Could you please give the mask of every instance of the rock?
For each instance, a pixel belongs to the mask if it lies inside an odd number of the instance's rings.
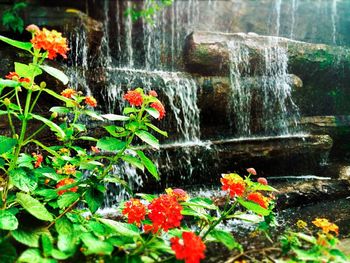
[[[150,152],[154,159],[158,158],[158,166],[161,176],[161,184],[157,186],[157,190],[170,186],[175,186],[179,187],[194,183],[199,184],[217,184],[221,173],[232,172],[241,172],[241,174],[246,174],[245,168],[250,167],[255,167],[259,176],[278,176],[296,174],[302,172],[310,172],[316,169],[323,158],[328,153],[332,146],[332,139],[326,135],[320,135],[318,136],[303,136],[305,137],[290,136],[251,138],[211,141],[199,143],[183,143],[163,145],[159,151],[155,152]],[[152,191],[149,184],[147,184],[147,191]]]
[[[250,74],[259,72],[259,68],[264,61],[264,49],[278,46],[286,49],[289,60],[288,62],[291,73],[301,77],[311,72],[312,74],[330,71],[336,72],[341,66],[346,72],[350,72],[350,53],[348,49],[341,47],[328,46],[323,44],[314,44],[292,40],[280,37],[271,37],[248,33],[215,33],[211,32],[195,31],[186,38],[184,58],[188,71],[205,75],[228,75],[230,66],[230,55],[228,47],[229,42],[237,43],[245,48],[249,51],[249,62]],[[333,61],[337,61],[338,67],[333,68]]]

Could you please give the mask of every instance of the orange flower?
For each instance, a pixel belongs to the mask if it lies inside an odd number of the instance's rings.
[[[137,106],[141,106],[143,102],[143,98],[141,93],[135,90],[130,90],[132,91],[128,91],[127,94],[124,95],[123,98],[128,101],[131,105]]]
[[[24,83],[30,83],[31,80],[28,78],[21,78],[20,77],[19,82]]]
[[[77,92],[76,91],[76,90],[69,88],[66,89],[61,92],[61,95],[67,98],[72,98],[72,96],[75,96]]]
[[[58,184],[56,186],[57,189],[63,186],[68,185],[75,183],[75,180],[70,178],[66,178],[58,182]],[[68,191],[73,192],[77,192],[78,188],[79,187],[75,186],[69,189],[63,190],[58,191],[58,195],[62,195],[66,192]]]
[[[204,259],[205,257],[204,252],[206,248],[205,244],[203,242],[199,236],[197,236],[192,232],[183,232],[182,235],[182,239],[181,241],[179,237],[174,237],[170,239],[171,245],[172,250],[175,252],[176,259],[184,260],[185,262],[186,263],[199,263],[200,259]]]
[[[162,103],[158,102],[155,102],[153,103],[149,106],[155,109],[159,112],[159,116],[158,119],[160,120],[164,117],[166,112],[164,106],[163,107]]]
[[[145,219],[146,211],[146,206],[142,204],[140,200],[132,198],[127,202],[125,203],[125,207],[122,211],[123,216],[124,215],[127,215],[128,219],[128,223],[132,224],[133,223],[134,223],[139,226],[140,226],[140,222]]]
[[[269,199],[261,194],[262,193],[256,192],[252,192],[254,193],[250,193],[247,197],[247,199],[258,204],[262,207],[266,209],[268,208],[269,200]]]
[[[87,96],[85,99],[85,103],[90,106],[92,107],[96,107],[97,106],[97,102],[95,98],[91,96]]]
[[[157,92],[153,90],[152,89],[149,93],[149,96],[156,97],[158,96]]]
[[[40,167],[42,162],[43,162],[43,156],[40,154],[32,153],[33,157],[35,158],[35,162],[34,167],[36,168]]]
[[[19,76],[16,72],[9,72],[9,74],[4,77],[11,80],[19,80],[20,77]]]
[[[335,224],[328,221],[327,219],[323,218],[316,218],[312,223],[316,226],[322,229],[322,231],[326,234],[330,232],[333,232],[337,234],[338,236],[339,232],[339,227]]]
[[[188,196],[187,192],[182,189],[177,188],[173,189],[172,188],[168,188],[164,191],[170,196],[171,196],[175,197],[178,202],[184,202],[188,200],[189,198],[189,194]]]
[[[233,197],[238,196],[242,196],[245,190],[246,185],[242,177],[241,178],[238,174],[232,173],[230,174],[224,174],[222,178],[220,180],[223,186],[222,185],[222,190],[227,191],[229,191],[230,196]]]
[[[76,170],[75,166],[70,164],[66,164],[63,168],[63,172],[68,175],[74,175],[76,174]]]
[[[67,39],[63,37],[61,33],[60,33],[55,30],[50,31],[45,28],[41,29],[43,30],[38,30],[34,32],[34,35],[30,42],[33,44],[34,49],[43,49],[47,51],[48,53],[48,58],[52,60],[53,59],[57,57],[57,54],[60,54],[63,58],[67,58],[66,53],[68,52]]]

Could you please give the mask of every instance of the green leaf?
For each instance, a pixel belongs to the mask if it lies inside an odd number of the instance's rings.
[[[18,221],[16,217],[10,212],[5,210],[0,210],[0,229],[7,230],[14,230],[18,228]],[[0,246],[1,248],[1,244]]]
[[[41,242],[44,256],[46,257],[51,256],[52,251],[53,249],[52,238],[49,234],[45,233],[41,235]]]
[[[39,75],[43,73],[42,72],[39,67],[35,66],[31,64],[29,65],[17,62],[15,62],[15,70],[18,74],[20,77],[31,78]]]
[[[104,121],[104,120],[100,115],[93,111],[87,110],[85,110],[84,113],[92,118],[97,120]]]
[[[49,233],[47,229],[41,228],[37,228],[39,229],[19,229],[12,231],[12,235],[16,241],[17,241],[27,246],[32,247],[39,247],[39,242],[40,236],[44,233]]]
[[[57,136],[63,139],[66,136],[64,131],[56,124],[48,119],[45,118],[41,116],[35,114],[31,114],[31,115],[33,118],[38,120],[42,122],[48,126],[51,130],[57,134]]]
[[[19,82],[13,80],[5,79],[0,79],[0,87],[16,87],[20,85]]]
[[[85,195],[85,199],[92,214],[94,214],[98,209],[98,208],[102,206],[104,199],[104,194],[101,192],[95,189],[91,188],[89,188],[86,193]]]
[[[156,119],[159,118],[160,114],[159,111],[153,108],[146,108],[146,110],[150,115]]]
[[[100,149],[103,150],[107,151],[111,151],[113,152],[122,150],[125,146],[125,142],[122,141],[118,139],[111,137],[106,137],[99,139],[96,146]]]
[[[104,118],[111,121],[126,121],[130,119],[130,117],[121,115],[111,114],[103,114],[105,115],[100,115]]]
[[[140,139],[148,144],[153,147],[157,149],[159,149],[159,142],[157,138],[156,138],[151,134],[146,131],[142,130],[139,130],[135,132],[135,135],[139,137]]]
[[[20,49],[27,50],[25,51],[30,51],[32,48],[32,43],[28,42],[23,42],[11,39],[0,35],[0,40],[4,42]]]
[[[84,244],[87,248],[88,249],[83,251],[83,253],[86,255],[98,254],[99,255],[110,255],[113,251],[114,247],[110,244],[107,242],[102,241],[100,240],[92,234],[90,233],[84,233],[81,237],[81,239]]]
[[[70,109],[65,107],[61,107],[57,106],[58,107],[53,107],[48,111],[53,112],[64,114],[66,114],[70,113]]]
[[[18,260],[18,263],[57,263],[57,261],[53,259],[49,259],[45,258],[42,257],[39,249],[30,248],[32,249],[28,249],[22,253]]]
[[[147,157],[145,155],[142,151],[138,150],[137,153],[137,154],[140,158],[142,162],[148,171],[158,180],[160,179],[158,173],[157,168],[153,162]]]
[[[16,250],[13,245],[8,242],[2,241],[4,242],[0,243],[0,262],[3,263],[12,263],[16,262],[17,256]]]
[[[71,253],[67,253],[62,251],[56,250],[58,249],[53,249],[52,252],[52,257],[58,260],[65,260],[74,255],[74,251]]]
[[[139,229],[134,225],[129,224],[115,221],[109,219],[97,218],[97,220],[104,224],[113,230],[117,233],[122,236],[131,237],[139,237]]]
[[[64,85],[67,85],[69,81],[69,79],[65,73],[53,67],[46,65],[40,65],[41,68],[50,75],[61,81]]]
[[[228,232],[221,230],[217,229],[213,229],[210,233],[210,235],[214,240],[223,244],[230,250],[232,250],[236,248],[240,248],[241,246],[234,238],[232,234]]]
[[[138,196],[147,201],[152,202],[152,200],[156,198],[158,196],[156,195],[151,194],[137,193],[136,196]]]
[[[129,107],[125,107],[123,110],[123,114],[125,114],[134,113],[138,111],[136,108]]]
[[[161,130],[157,127],[154,125],[150,123],[146,123],[146,126],[150,127],[152,129],[162,135],[166,137],[168,137],[168,133],[165,131]]]
[[[65,216],[56,221],[55,226],[56,230],[58,233],[58,241],[57,245],[60,250],[66,252],[70,252],[75,250],[76,244],[77,235],[74,231],[73,225],[70,220],[68,220]]]
[[[15,139],[4,136],[0,136],[0,154],[6,153],[10,151],[17,143],[17,140]]]
[[[195,197],[197,198],[192,198],[189,200],[181,204],[185,206],[186,205],[190,207],[198,207],[207,209],[212,210],[217,210],[218,208],[213,202],[211,199],[207,198]]]
[[[120,158],[123,160],[129,163],[139,169],[143,171],[144,171],[144,166],[141,161],[137,158],[133,156],[129,155],[124,155]]]
[[[52,90],[48,89],[43,89],[43,91],[44,91],[50,95],[64,102],[65,102],[67,107],[75,107],[76,105],[76,103],[72,100],[58,94]]]
[[[249,185],[249,189],[252,191],[271,191],[278,192],[278,190],[274,188],[273,187],[268,185],[264,185],[259,183],[252,182],[252,183],[253,184]]]
[[[37,182],[37,178],[33,176],[34,175],[30,173],[26,173],[26,171],[24,169],[20,168],[18,169],[12,170],[10,173],[10,179],[11,183],[19,189],[25,192],[29,192],[34,191],[37,187],[38,186]]]
[[[33,158],[29,155],[24,153],[21,153],[17,161],[18,167],[27,167],[27,168],[32,170],[33,169],[34,169],[32,162],[33,162]]]
[[[52,189],[41,189],[34,192],[37,195],[44,197],[46,201],[54,199],[58,197],[57,191]]]
[[[48,221],[52,221],[53,219],[52,215],[47,210],[44,205],[37,200],[30,196],[30,195],[22,193],[17,193],[16,195],[16,199],[19,204],[27,211],[35,217],[41,220]]]
[[[54,169],[50,167],[42,167],[34,170],[34,174],[38,177],[46,177],[52,179],[56,181],[58,181],[62,179],[62,176],[56,173],[55,169]]]
[[[67,192],[65,193],[59,197],[57,202],[59,207],[60,208],[62,209],[67,207],[72,204],[79,199],[80,195],[77,193],[71,192]]]
[[[237,200],[242,206],[251,211],[260,215],[266,216],[270,214],[270,212],[269,210],[262,207],[258,204],[250,201],[246,201],[241,198],[237,198]]]

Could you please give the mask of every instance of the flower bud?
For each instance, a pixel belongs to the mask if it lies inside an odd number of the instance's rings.
[[[53,112],[51,115],[51,118],[54,119],[58,117],[58,113],[57,112]]]
[[[257,182],[263,185],[268,185],[267,179],[263,177],[259,177],[257,180]]]
[[[42,89],[46,88],[46,82],[42,81],[40,84],[40,88]]]
[[[26,28],[26,32],[27,31],[31,33],[35,33],[39,31],[40,31],[39,27],[33,24],[30,24],[32,25],[28,25]]]
[[[5,106],[9,106],[11,103],[10,99],[6,98],[5,98],[3,102]]]
[[[253,168],[248,168],[247,171],[249,174],[256,176],[257,174],[256,170]]]

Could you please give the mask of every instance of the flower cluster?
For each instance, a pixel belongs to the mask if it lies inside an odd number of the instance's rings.
[[[335,224],[328,221],[327,219],[323,218],[316,218],[312,223],[316,226],[322,229],[323,233],[328,234],[329,232],[333,232],[337,234],[338,236],[339,232],[339,227]]]
[[[95,98],[91,96],[85,96],[87,97],[82,96],[78,96],[79,94],[77,91],[71,88],[64,89],[61,93],[62,96],[69,99],[73,99],[76,103],[76,105],[80,105],[79,104],[83,99],[85,103],[85,104],[92,107],[96,107],[97,106],[97,102]]]
[[[43,158],[42,154],[40,154],[32,153],[33,157],[34,157],[35,161],[34,167],[37,168],[41,166],[41,162],[42,163],[44,158]]]
[[[246,188],[246,184],[243,179],[243,178],[238,175],[239,174],[232,173],[230,174],[224,174],[220,180],[223,186],[222,185],[222,190],[227,191],[228,191],[231,197],[242,196],[244,193]]]
[[[57,57],[58,54],[62,56],[63,58],[67,58],[66,53],[67,53],[69,49],[67,43],[67,39],[61,36],[63,35],[55,30],[50,31],[45,28],[44,27],[41,31],[39,28],[34,28],[34,25],[32,25],[27,27],[28,31],[32,32],[33,36],[32,40],[31,38],[31,44],[32,42],[34,48],[39,50],[42,49],[48,52],[48,58],[52,60]]]
[[[184,202],[188,200],[189,198],[189,194],[188,196],[187,192],[182,189],[177,188],[173,189],[172,188],[168,188],[164,191],[170,196],[171,196],[175,197],[178,202]]]
[[[158,95],[156,91],[152,90],[150,91],[148,95],[145,95],[141,89],[136,89],[134,90],[129,90],[123,97],[124,100],[128,101],[130,105],[138,107],[143,105],[148,106],[158,111],[159,112],[159,116],[158,118],[159,120],[163,119],[166,113],[164,105],[157,99]]]
[[[258,204],[262,207],[266,209],[268,208],[269,203],[270,199],[264,196],[259,192],[252,192],[247,195],[247,200],[254,202]]]
[[[176,258],[185,261],[185,263],[196,263],[200,262],[200,259],[204,259],[205,257],[204,252],[206,248],[205,244],[203,242],[200,237],[196,236],[194,233],[190,232],[183,232],[182,235],[182,240],[178,237],[174,237],[170,239],[172,249],[175,253]]]
[[[71,178],[66,178],[62,180],[57,183],[56,187],[57,189],[66,185],[69,185],[75,183],[75,180]],[[78,188],[77,186],[74,186],[68,189],[64,190],[62,190],[58,191],[58,195],[62,195],[68,191],[73,192],[77,192]]]
[[[144,220],[146,215],[146,207],[143,203],[142,205],[141,201],[138,199],[131,198],[128,202],[125,203],[125,207],[122,212],[122,214],[127,216],[128,218],[128,223],[134,223],[139,226],[140,226],[141,219],[142,220]]]

